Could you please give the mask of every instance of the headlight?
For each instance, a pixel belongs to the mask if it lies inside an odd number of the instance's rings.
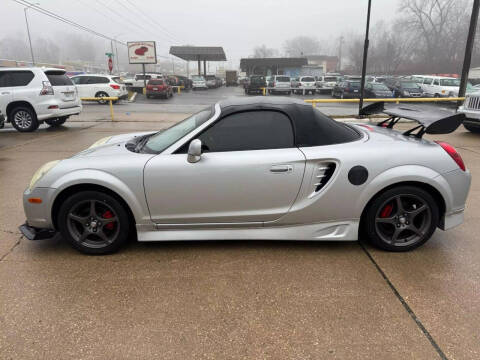
[[[35,185],[35,183],[39,180],[49,171],[61,161],[59,160],[55,160],[46,163],[39,168],[34,174],[31,180],[29,187],[31,191]]]
[[[112,137],[113,136],[109,136],[100,139],[93,143],[89,148],[92,148],[100,146],[108,142]]]
[[[404,95],[405,95],[409,96],[410,94],[410,92],[408,91],[404,91]]]

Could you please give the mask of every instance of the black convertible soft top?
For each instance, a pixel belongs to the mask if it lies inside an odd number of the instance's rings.
[[[311,106],[300,100],[281,97],[243,97],[231,98],[224,100],[219,103],[221,110],[221,118],[235,112],[258,110],[271,110],[283,112],[291,119],[295,135],[296,145],[300,147],[330,145],[350,142],[358,139],[361,135],[352,127],[346,124],[335,121]]]
[[[457,113],[444,109],[427,105],[401,104],[390,104],[386,107],[384,102],[377,102],[362,108],[360,115],[370,115],[382,113],[392,116],[376,125],[385,126],[391,129],[397,122],[401,118],[413,120],[419,123],[420,125],[404,133],[406,135],[412,135],[415,130],[419,130],[414,136],[421,137],[424,133],[433,134],[446,134],[455,131],[462,123],[465,118],[464,113]]]

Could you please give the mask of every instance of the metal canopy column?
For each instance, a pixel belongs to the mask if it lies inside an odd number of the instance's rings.
[[[206,78],[207,73],[206,72],[206,60],[203,60],[203,65],[204,75]]]
[[[201,73],[201,63],[199,57],[198,58],[198,74],[200,77]]]

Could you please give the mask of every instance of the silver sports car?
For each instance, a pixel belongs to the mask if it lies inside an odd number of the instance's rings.
[[[302,102],[283,98],[257,97],[222,101],[161,132],[128,134],[101,139],[87,149],[70,158],[47,163],[36,172],[24,194],[24,206],[27,222],[19,228],[26,237],[33,240],[52,237],[57,231],[78,250],[92,255],[114,252],[131,237],[141,241],[232,239],[313,240],[357,240],[360,234],[382,249],[393,251],[411,250],[426,242],[438,228],[446,230],[462,223],[471,177],[460,156],[450,144],[422,139],[424,133],[448,133],[455,130],[462,121],[463,114],[454,115],[413,106],[396,105],[386,108],[382,102],[365,107],[364,114],[385,113],[390,116],[378,126],[336,122],[315,108]],[[413,129],[403,132],[392,129],[401,117],[415,121]]]

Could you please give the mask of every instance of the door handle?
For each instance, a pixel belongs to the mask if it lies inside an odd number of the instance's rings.
[[[291,165],[274,165],[270,168],[270,172],[277,173],[289,173],[293,171],[293,166]]]

